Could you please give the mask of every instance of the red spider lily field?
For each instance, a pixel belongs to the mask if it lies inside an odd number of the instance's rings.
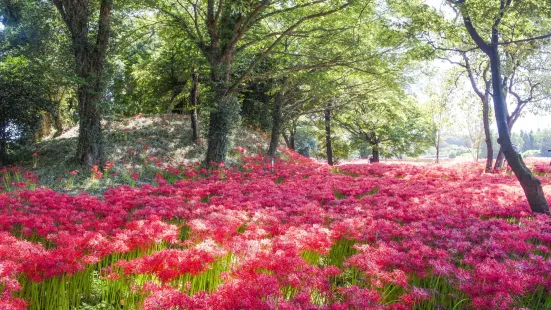
[[[35,175],[14,168],[1,170],[5,186],[0,196],[0,309],[512,309],[516,308],[547,309],[551,306],[551,220],[545,215],[533,215],[514,176],[507,174],[482,174],[483,167],[474,163],[448,167],[399,164],[351,164],[331,167],[317,163],[292,152],[286,152],[274,163],[262,157],[241,157],[237,166],[208,172],[195,165],[165,167],[154,171],[156,184],[133,187],[126,185],[111,188],[98,197],[84,193],[72,195],[37,186]],[[539,164],[535,167],[547,193],[551,185],[548,165]]]

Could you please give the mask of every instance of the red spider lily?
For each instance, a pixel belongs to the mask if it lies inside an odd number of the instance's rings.
[[[110,255],[142,250],[142,256],[112,263],[106,280],[126,281],[149,276],[157,281],[136,288],[145,298],[143,309],[174,308],[197,309],[406,309],[441,299],[438,292],[425,284],[436,278],[450,287],[449,298],[466,299],[460,306],[485,309],[505,309],[523,306],[518,301],[539,291],[543,300],[551,288],[551,221],[548,217],[531,214],[515,177],[503,174],[483,174],[477,164],[450,167],[383,164],[337,166],[332,170],[294,153],[285,151],[286,160],[275,160],[273,172],[270,160],[260,157],[244,157],[240,168],[221,167],[212,174],[196,165],[163,166],[156,178],[158,186],[145,185],[138,188],[122,186],[111,189],[99,197],[84,194],[72,196],[45,189],[0,193],[0,307],[25,308],[24,301],[13,297],[15,293],[27,289],[18,282],[22,275],[36,282],[52,277],[77,274]],[[204,275],[226,258],[227,264],[209,287],[192,295],[174,283],[182,277]],[[545,191],[550,189],[551,179],[545,176],[541,178]],[[2,173],[26,175],[18,169],[11,168]],[[168,176],[175,176],[180,180],[167,182]],[[130,176],[136,181],[140,176],[135,172]],[[151,250],[162,244],[164,249]],[[37,180],[33,174],[26,179]],[[346,248],[342,240],[350,241]]]

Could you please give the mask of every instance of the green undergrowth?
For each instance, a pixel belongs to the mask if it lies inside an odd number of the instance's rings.
[[[532,309],[551,309],[551,292],[543,287],[539,286],[533,292],[525,295],[521,297],[516,298],[517,303],[520,307]]]
[[[353,248],[357,241],[343,238],[336,241],[326,256],[312,251],[305,251],[301,256],[310,264],[322,267],[335,266],[343,271],[338,275],[331,278],[331,285],[334,290],[343,287],[354,285],[364,288],[374,288],[370,279],[357,268],[352,266],[346,266],[345,261],[358,252]],[[408,287],[416,287],[424,289],[431,293],[431,298],[414,304],[413,309],[464,309],[470,305],[470,300],[461,292],[454,288],[449,284],[448,280],[442,277],[431,276],[424,278],[410,277],[408,283]],[[380,294],[382,304],[391,304],[400,301],[400,297],[408,292],[402,287],[392,284],[388,284],[381,288],[375,288]],[[311,298],[317,305],[322,305],[325,300],[323,296],[319,294],[312,294]],[[289,292],[289,296],[294,295]]]
[[[193,143],[189,117],[182,118],[169,114],[145,116],[137,118],[114,118],[104,124],[103,146],[105,156],[104,160],[113,164],[112,170],[104,173],[102,178],[94,179],[89,169],[79,166],[74,159],[77,142],[78,128],[73,128],[57,138],[51,138],[16,150],[10,156],[12,166],[22,167],[22,171],[31,171],[39,176],[39,184],[58,191],[75,194],[85,191],[91,194],[100,194],[109,188],[122,185],[138,186],[144,184],[155,184],[155,176],[160,170],[156,167],[155,160],[174,166],[191,164],[203,161],[206,150],[206,129],[200,126],[201,142]],[[251,155],[261,152],[266,140],[264,135],[247,127],[242,127],[239,134],[230,138],[230,150],[235,146],[240,146],[248,150]],[[229,151],[227,164],[231,166],[239,162],[242,153]],[[163,174],[168,183],[172,183],[182,178],[169,174]],[[136,181],[131,177],[134,173],[139,176]],[[74,176],[68,173],[78,171]],[[7,190],[12,186],[8,183]]]
[[[28,306],[28,310],[53,309],[80,309],[81,307],[100,304],[112,306],[118,309],[123,305],[123,309],[134,309],[124,307],[125,302],[127,305],[139,303],[140,297],[136,295],[131,291],[129,286],[125,287],[115,281],[106,281],[100,276],[103,270],[111,266],[121,260],[129,260],[141,257],[163,249],[168,246],[164,243],[160,243],[152,246],[146,249],[138,249],[125,253],[115,253],[103,258],[100,262],[87,266],[85,270],[71,275],[65,275],[49,278],[41,282],[35,282],[23,275],[19,280],[22,287],[18,296],[30,302]]]
[[[359,200],[364,197],[369,196],[371,196],[377,194],[379,192],[379,188],[376,184],[376,186],[372,188],[369,192],[363,193],[356,196],[356,199]]]
[[[116,263],[122,260],[132,260],[168,248],[178,248],[182,246],[160,242],[145,249],[138,249],[125,253],[113,253],[95,264],[88,265],[86,269],[78,273],[50,278],[40,282],[34,282],[24,276],[19,278],[22,288],[18,297],[34,301],[27,306],[29,310],[47,309],[76,310],[138,310],[147,295],[139,289],[146,283],[163,284],[155,275],[148,274],[126,275],[122,269],[117,269]],[[471,299],[454,287],[448,278],[429,274],[425,277],[408,276],[408,283],[406,288],[393,284],[387,284],[382,287],[374,287],[371,278],[355,267],[346,265],[346,261],[357,253],[354,246],[358,241],[344,238],[336,240],[327,254],[322,254],[312,251],[305,251],[300,255],[309,264],[321,267],[336,266],[343,272],[330,278],[331,287],[337,299],[341,298],[338,292],[340,288],[356,285],[361,288],[375,289],[379,292],[381,304],[389,305],[399,302],[404,294],[410,293],[413,288],[423,289],[430,297],[415,302],[411,309],[473,309]],[[191,296],[199,291],[214,292],[223,282],[221,273],[229,271],[236,258],[229,254],[212,263],[209,269],[199,274],[185,274],[167,284]],[[515,299],[518,306],[533,309],[551,309],[551,297],[548,290],[540,287],[531,293]],[[310,293],[312,303],[319,306],[334,302],[321,292],[314,291]],[[280,289],[285,300],[293,299],[301,289],[296,287],[287,286]],[[190,229],[183,220],[173,222],[181,227],[179,240],[183,241],[189,238]],[[272,274],[270,270],[256,270],[256,272]],[[243,230],[241,226],[238,231]]]
[[[352,177],[359,177],[363,175],[357,173],[351,172],[335,167],[331,169],[330,172],[334,174],[340,174]]]
[[[155,275],[125,275],[123,270],[117,269],[116,263],[125,260],[130,260],[142,257],[164,249],[181,248],[181,246],[163,242],[146,248],[138,249],[124,253],[114,253],[104,258],[97,263],[88,265],[83,271],[74,274],[52,277],[40,282],[33,281],[24,275],[20,276],[21,289],[17,296],[29,301],[28,310],[54,309],[67,310],[104,310],[118,309],[127,310],[139,309],[146,296],[138,289],[146,283],[162,284]],[[207,271],[197,274],[184,274],[169,284],[190,295],[200,291],[213,292],[222,282],[221,273],[228,271],[233,261],[232,255],[228,255],[213,262]],[[172,223],[181,226],[178,240],[183,241],[189,239],[190,227],[182,220],[177,220]]]

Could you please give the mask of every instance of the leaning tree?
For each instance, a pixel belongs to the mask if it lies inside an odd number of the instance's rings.
[[[549,213],[549,208],[540,181],[534,177],[514,147],[512,143],[507,120],[507,108],[505,99],[502,75],[500,50],[503,46],[517,44],[521,45],[537,40],[551,38],[548,27],[551,10],[551,3],[547,1],[528,0],[524,1],[498,0],[499,6],[496,6],[495,1],[463,0],[445,0],[462,18],[464,26],[473,42],[489,58],[492,87],[492,95],[497,126],[499,135],[498,142],[508,163],[522,186],[532,211],[540,213]],[[518,28],[516,32],[505,39],[502,35],[502,29],[522,21],[522,19],[531,21],[526,27]]]

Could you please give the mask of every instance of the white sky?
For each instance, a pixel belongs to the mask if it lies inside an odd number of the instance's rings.
[[[428,89],[436,90],[442,81],[446,71],[449,70],[455,66],[448,62],[440,60],[434,60],[428,65],[433,67],[438,73],[429,77],[419,77],[416,83],[410,86],[411,90],[420,102],[428,102],[430,95],[426,93]],[[535,115],[525,112],[517,121],[513,128],[513,132],[519,132],[522,130],[527,131],[540,129],[551,128],[551,115]],[[425,0],[425,3],[433,7],[438,10],[442,9],[443,0]],[[470,84],[466,83],[463,91],[471,92],[473,96],[477,96],[472,91]],[[492,118],[492,124],[495,124],[495,119]]]

